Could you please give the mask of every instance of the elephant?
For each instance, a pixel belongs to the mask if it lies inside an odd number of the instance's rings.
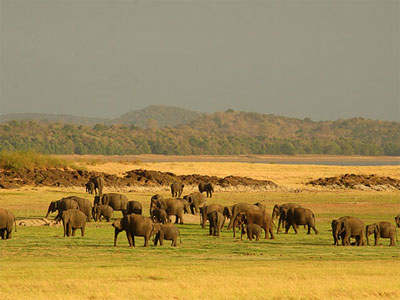
[[[400,228],[400,214],[395,217],[395,222],[398,228]]]
[[[153,211],[153,215],[152,219],[155,223],[156,222],[164,224],[170,221],[168,216],[165,210],[166,209],[156,209],[154,210]]]
[[[282,224],[282,228],[285,228],[286,224],[286,219],[287,211],[292,208],[297,208],[301,207],[300,205],[293,203],[287,203],[280,205],[276,204],[274,205],[272,213],[272,217],[273,219],[279,217],[278,225],[277,229],[277,233],[281,232],[280,231],[280,227]]]
[[[220,236],[220,232],[222,229],[225,223],[225,216],[220,212],[216,210],[213,211],[207,214],[207,217],[210,223],[209,231],[209,235]]]
[[[113,215],[113,209],[111,206],[99,204],[92,208],[93,212],[93,218],[95,221],[99,220],[97,221],[101,222],[101,218],[104,217],[108,223]]]
[[[209,183],[201,182],[200,182],[198,186],[199,192],[201,193],[206,192],[207,198],[212,198],[212,193],[214,192],[214,188],[212,183],[208,182]]]
[[[338,219],[332,220],[331,224],[334,243],[333,245],[339,246],[339,239],[342,238],[342,246],[346,246],[350,245],[350,237],[356,239],[356,246],[364,246],[365,244],[364,238],[365,234],[365,230],[366,228],[364,222],[359,219],[360,218],[350,216],[346,216]]]
[[[122,211],[124,217],[127,213],[127,209],[128,199],[125,195],[114,193],[107,193],[100,196],[95,196],[94,201],[94,207],[98,204],[108,205],[112,207],[114,211]]]
[[[117,240],[118,234],[122,231],[126,231],[128,242],[130,247],[135,247],[135,236],[140,236],[144,237],[144,247],[148,247],[152,232],[153,230],[154,224],[151,218],[136,214],[127,214],[123,218],[119,218],[112,223],[115,230],[114,241],[114,246],[118,245],[117,244]]]
[[[227,219],[231,219],[232,217],[232,206],[225,206],[223,210],[223,214]]]
[[[205,226],[206,221],[207,223],[208,218],[208,214],[214,211],[217,211],[223,214],[223,216],[226,217],[223,213],[224,213],[224,208],[222,205],[216,204],[209,204],[211,205],[206,205],[200,208],[201,224],[201,225],[204,230]]]
[[[15,224],[15,232],[17,231],[16,220],[14,214],[10,211],[8,209],[0,208],[0,234],[2,239],[11,239],[12,235],[13,224],[14,226]]]
[[[176,200],[178,200],[182,202],[184,207],[184,212],[185,214],[189,214],[191,211],[190,205],[188,201],[186,199],[180,198],[176,198]]]
[[[184,196],[183,199],[187,200],[189,203],[192,214],[199,213],[199,207],[204,205],[207,200],[206,199],[203,194],[202,194],[198,192],[194,192],[192,193]]]
[[[135,213],[136,214],[142,215],[142,204],[140,202],[136,201],[128,201],[127,206],[127,214]]]
[[[86,215],[81,211],[77,209],[69,209],[62,212],[62,219],[64,230],[64,238],[65,236],[69,237],[71,234],[71,229],[72,231],[72,236],[75,236],[75,233],[76,229],[81,229],[81,236],[83,237],[84,235],[86,223]]]
[[[71,199],[77,202],[78,204],[78,209],[83,212],[86,216],[87,217],[87,221],[89,222],[91,221],[92,213],[92,205],[90,201],[86,199],[75,196],[70,196],[63,199]]]
[[[177,246],[178,236],[180,240],[180,233],[179,230],[175,225],[171,224],[161,224],[157,223],[153,225],[153,229],[151,235],[155,235],[154,245],[157,246],[158,242],[159,242],[161,247],[163,244],[164,239],[167,240],[171,240],[172,242],[171,246],[175,247]],[[182,244],[181,239],[180,241]]]
[[[230,221],[227,229],[229,230],[233,227],[234,236],[235,238],[236,229],[236,225],[235,223],[237,215],[241,212],[246,212],[250,210],[258,210],[261,208],[258,206],[253,204],[245,203],[239,203],[232,206],[231,215]]]
[[[273,232],[273,222],[272,217],[268,214],[267,214],[265,210],[250,210],[248,211],[239,213],[236,218],[236,223],[242,230],[243,232],[243,225],[258,224],[265,232],[265,239],[269,238],[269,234],[271,235],[271,239],[275,239]]]
[[[172,197],[177,197],[177,198],[181,197],[183,191],[184,185],[184,184],[174,182],[176,183],[172,183],[170,187],[171,189],[171,193]]]
[[[168,216],[175,215],[176,219],[175,223],[178,223],[178,220],[182,225],[183,223],[184,205],[182,201],[175,199],[170,198],[166,199],[162,199],[156,200],[156,204],[157,208],[165,209],[166,212]],[[152,212],[152,217],[153,215],[153,210]]]
[[[56,220],[60,222],[63,211],[70,209],[79,209],[79,204],[74,199],[68,198],[63,198],[61,199],[56,201],[52,201],[49,206],[45,218],[47,218],[50,212],[54,212],[58,210],[58,213],[55,219]]]
[[[88,183],[92,182],[94,186],[94,189],[96,195],[97,193],[100,197],[102,195],[102,191],[104,186],[104,181],[102,177],[103,176],[96,176],[89,178],[89,179]]]
[[[373,232],[374,233],[375,241],[375,246],[377,246],[379,241],[379,238],[390,238],[390,246],[395,246],[395,237],[397,238],[396,226],[388,222],[379,222],[377,223],[371,224],[366,226],[366,238],[368,246],[369,244],[369,234],[370,236]]]
[[[150,215],[152,219],[153,215],[153,210],[158,208],[157,204],[159,200],[163,200],[165,198],[162,195],[158,194],[151,196],[150,209]]]
[[[315,234],[318,234],[318,231],[315,226],[315,218],[314,214],[311,210],[306,208],[299,207],[297,208],[292,208],[288,210],[286,217],[286,227],[285,234],[287,234],[291,226],[292,226],[297,235],[297,231],[298,225],[306,225],[308,226],[308,230],[307,234],[310,234],[310,229],[312,228],[314,230]]]
[[[242,235],[246,232],[248,237],[248,238],[251,242],[254,237],[256,238],[256,241],[259,241],[262,231],[262,230],[261,226],[255,223],[250,224],[246,225],[246,231],[244,227],[242,228],[241,239],[242,241]]]
[[[90,181],[85,184],[86,190],[86,192],[90,193],[88,194],[93,194],[95,191],[95,187],[93,182],[91,181]]]

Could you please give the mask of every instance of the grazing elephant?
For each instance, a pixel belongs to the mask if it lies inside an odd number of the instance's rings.
[[[236,224],[243,229],[243,225],[257,224],[262,228],[264,229],[265,233],[265,239],[269,238],[269,234],[271,235],[271,239],[274,239],[273,226],[273,222],[272,217],[268,214],[267,214],[265,210],[250,210],[248,211],[239,213],[236,218]]]
[[[213,211],[207,214],[207,217],[210,223],[209,231],[209,235],[220,236],[220,232],[222,229],[225,223],[225,216],[220,212],[216,210]]]
[[[287,234],[291,226],[292,226],[297,235],[297,231],[298,225],[307,225],[308,229],[307,234],[310,234],[310,229],[312,228],[314,230],[315,234],[318,234],[318,231],[315,226],[315,217],[313,212],[309,209],[308,209],[300,207],[298,208],[292,208],[288,210],[286,218],[286,229],[285,234]]]
[[[171,189],[171,193],[172,197],[177,197],[177,198],[181,197],[183,191],[184,185],[185,184],[179,183],[172,183],[170,187]]]
[[[127,214],[135,213],[136,214],[142,215],[142,204],[140,202],[136,201],[128,201],[127,206]]]
[[[124,216],[127,214],[127,209],[128,199],[125,195],[114,193],[107,193],[102,195],[100,200],[100,196],[95,196],[94,203],[95,205],[98,204],[108,205],[112,207],[114,211],[121,211]]]
[[[400,228],[400,214],[395,217],[395,222],[398,228]]]
[[[245,232],[247,232],[247,234],[248,238],[251,242],[254,237],[256,238],[256,241],[259,241],[262,231],[262,227],[257,224],[253,223],[252,224],[248,224],[246,227],[246,231],[244,227],[242,228],[241,239],[242,241],[242,236]]]
[[[11,239],[13,225],[15,225],[15,231],[17,231],[16,222],[16,220],[14,214],[10,211],[8,209],[0,208],[0,234],[2,239]]]
[[[201,193],[197,192],[193,192],[193,193],[184,196],[183,198],[189,202],[192,214],[199,213],[199,207],[204,205],[207,200],[206,199]]]
[[[161,199],[157,200],[156,204],[157,208],[165,209],[166,212],[168,216],[175,215],[176,219],[175,223],[178,223],[183,224],[184,205],[182,201],[176,199],[172,199],[170,198],[168,199]]]
[[[207,205],[200,208],[201,223],[203,230],[205,227],[205,225],[208,219],[208,214],[214,211],[217,211],[223,214],[223,216],[226,217],[223,213],[224,213],[224,208],[222,205],[216,204],[210,204],[212,205]]]
[[[178,236],[180,240],[180,233],[179,230],[175,225],[171,224],[159,224],[157,223],[153,225],[153,229],[151,235],[155,235],[154,245],[157,246],[159,240],[161,246],[163,246],[163,241],[166,240],[171,240],[172,242],[171,246],[175,247],[177,246]],[[182,244],[181,239],[180,241]]]
[[[87,221],[89,222],[91,221],[92,213],[92,205],[90,201],[86,199],[80,197],[74,196],[70,196],[63,199],[71,199],[77,202],[78,204],[78,209],[83,212],[86,216],[87,217]]]
[[[99,204],[92,208],[93,212],[93,218],[96,222],[97,221],[101,222],[102,217],[104,217],[108,223],[113,215],[113,209],[111,206]]]
[[[104,186],[104,181],[102,177],[100,176],[94,176],[89,179],[88,183],[92,182],[94,186],[95,195],[96,194],[98,194],[100,196],[102,195],[102,191]]]
[[[252,210],[258,210],[261,208],[258,206],[253,204],[245,203],[239,203],[232,206],[231,215],[230,221],[227,229],[230,230],[233,226],[234,238],[235,236],[236,229],[236,225],[235,223],[237,215],[241,212],[246,212]]]
[[[214,188],[212,183],[207,183],[201,182],[200,184],[199,182],[198,188],[200,193],[206,192],[207,196],[208,199],[208,197],[212,198],[212,193],[214,192]]]
[[[287,211],[292,208],[297,208],[301,207],[300,205],[293,203],[286,203],[281,205],[275,204],[272,213],[272,217],[273,219],[279,217],[277,232],[278,234],[280,231],[280,227],[282,224],[282,228],[286,228],[286,223]]]
[[[52,201],[49,206],[45,218],[47,218],[50,212],[53,212],[58,211],[58,213],[55,219],[56,220],[60,222],[63,211],[70,209],[79,209],[79,204],[74,200],[70,198],[63,198],[61,199],[56,201]]]
[[[91,181],[90,181],[85,184],[86,190],[86,192],[90,193],[88,194],[93,194],[95,191],[95,187],[93,182]]]
[[[86,215],[81,211],[77,209],[69,209],[62,212],[62,219],[64,230],[64,238],[65,236],[69,237],[71,234],[71,229],[72,231],[72,236],[75,236],[75,233],[76,229],[81,229],[81,236],[83,237],[84,235],[86,223]]]
[[[339,245],[339,239],[342,238],[342,246],[346,246],[350,245],[350,238],[356,238],[356,246],[364,246],[365,244],[364,238],[365,234],[365,225],[363,221],[356,217],[349,216],[345,216],[338,219],[332,220],[331,224],[334,243],[333,245]]]
[[[368,246],[369,244],[369,234],[370,236],[373,232],[374,233],[375,241],[375,246],[377,246],[379,241],[379,238],[390,238],[390,246],[395,246],[395,237],[397,238],[396,226],[388,222],[379,222],[377,223],[371,224],[366,226],[366,238]]]
[[[114,245],[116,247],[118,234],[122,231],[126,231],[128,242],[130,247],[135,247],[135,236],[140,236],[144,237],[144,247],[148,246],[154,224],[152,220],[148,217],[145,217],[141,215],[135,214],[130,214],[125,216],[114,221],[111,225],[115,228]]]
[[[156,222],[164,224],[170,221],[167,212],[164,210],[166,209],[154,209],[153,211],[153,215],[152,219],[155,223]]]

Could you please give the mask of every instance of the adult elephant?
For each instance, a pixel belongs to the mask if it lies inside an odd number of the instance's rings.
[[[170,187],[171,189],[171,193],[172,197],[177,197],[177,198],[181,197],[183,191],[184,185],[184,184],[174,182],[176,183],[172,183]]]
[[[212,183],[208,182],[209,183],[201,182],[200,182],[198,186],[199,192],[201,193],[206,192],[207,196],[207,198],[209,197],[211,198],[214,191],[214,187]]]
[[[400,228],[400,214],[395,217],[395,222],[398,228]]]
[[[98,203],[105,205],[108,205],[112,207],[114,211],[121,211],[124,216],[127,214],[127,210],[128,198],[124,195],[116,193],[107,193],[100,196],[95,196],[94,204],[96,205]]]
[[[189,203],[186,199],[180,198],[176,198],[176,200],[178,200],[182,202],[184,207],[184,212],[185,214],[189,214],[191,211],[191,207]]]
[[[157,208],[165,209],[166,212],[168,216],[172,216],[172,215],[176,216],[176,220],[175,223],[178,223],[183,224],[184,205],[182,201],[175,199],[170,198],[166,199],[161,199],[157,200],[156,204]]]
[[[201,208],[200,207],[201,225],[204,230],[205,226],[205,225],[208,219],[208,214],[214,211],[217,211],[223,214],[224,215],[225,219],[227,217],[222,213],[224,213],[224,206],[217,204],[209,204],[211,205],[206,205]]]
[[[339,239],[342,239],[342,246],[346,246],[350,245],[350,238],[356,238],[356,246],[364,246],[365,244],[364,238],[365,234],[365,225],[363,221],[356,217],[349,216],[345,216],[338,219],[332,220],[331,224],[334,243],[333,245],[339,245]]]
[[[209,230],[209,235],[220,236],[220,232],[222,229],[224,225],[225,221],[225,216],[220,212],[216,210],[212,211],[213,212],[208,213],[207,217],[209,220],[210,225]]]
[[[123,217],[124,218],[120,218],[113,222],[112,226],[115,228],[114,245],[116,247],[118,234],[122,231],[126,231],[128,242],[130,247],[135,247],[135,236],[140,236],[144,237],[144,247],[147,247],[149,243],[153,229],[154,223],[150,218],[135,214],[130,214]]]
[[[77,202],[78,204],[78,209],[83,212],[86,216],[87,217],[87,221],[89,222],[91,221],[92,213],[92,205],[90,201],[86,199],[80,197],[74,196],[70,196],[65,198],[66,199],[71,199]]]
[[[90,181],[85,184],[86,190],[86,192],[90,193],[88,194],[93,194],[95,191],[95,187],[93,182],[91,181]]]
[[[246,212],[252,210],[258,210],[261,208],[258,206],[253,204],[247,203],[239,203],[233,205],[231,211],[231,216],[229,224],[227,229],[230,230],[233,226],[234,228],[234,237],[235,235],[235,229],[236,225],[235,223],[237,215],[242,212]]]
[[[137,214],[142,215],[142,204],[140,202],[131,200],[133,201],[128,201],[127,206],[127,214],[131,214],[133,213]]]
[[[395,246],[395,236],[397,240],[397,237],[396,226],[388,222],[380,222],[372,224],[366,226],[366,238],[368,246],[369,244],[369,235],[374,234],[375,242],[375,246],[377,246],[379,241],[379,238],[389,238],[390,240],[390,246]]]
[[[104,181],[102,177],[103,176],[96,176],[89,178],[89,179],[88,183],[92,182],[94,187],[95,194],[102,195],[102,193],[104,185]]]
[[[243,225],[247,225],[256,224],[263,228],[265,232],[265,239],[269,238],[269,234],[271,235],[271,239],[275,239],[273,232],[273,224],[272,217],[264,211],[262,210],[249,210],[251,211],[243,212],[239,213],[237,217],[236,218],[237,220],[237,224],[241,226],[243,232]],[[242,234],[241,237],[242,239]]]
[[[307,225],[308,229],[307,234],[310,234],[310,229],[312,228],[314,230],[315,234],[318,234],[318,231],[315,226],[315,217],[313,212],[309,209],[304,208],[300,207],[301,208],[292,208],[288,210],[286,218],[286,227],[285,234],[287,234],[291,226],[294,230],[297,235],[297,231],[298,225]]]
[[[287,213],[289,209],[293,208],[297,208],[302,207],[298,204],[294,203],[286,203],[281,205],[276,204],[274,205],[272,213],[272,218],[274,219],[278,217],[279,217],[278,225],[277,229],[277,233],[279,233],[281,224],[283,229],[284,228],[286,227],[286,223]]]
[[[159,200],[163,200],[165,198],[162,195],[158,194],[151,196],[150,208],[150,212],[149,212],[152,219],[153,217],[153,210],[157,209],[159,208],[157,204]]]
[[[64,237],[68,237],[71,236],[71,230],[72,232],[72,236],[75,236],[75,231],[78,229],[82,230],[81,231],[81,236],[83,237],[84,235],[86,223],[86,216],[82,211],[75,209],[69,209],[62,212],[62,219],[64,230]]]
[[[199,192],[194,192],[192,193],[184,196],[183,199],[187,200],[190,205],[190,207],[192,214],[199,213],[199,208],[204,205],[207,200],[206,199],[203,194],[202,194]]]
[[[79,209],[79,204],[74,199],[68,198],[63,198],[61,199],[56,201],[52,201],[49,205],[47,213],[45,217],[46,219],[51,211],[51,213],[58,211],[58,213],[55,219],[57,221],[61,220],[61,218],[63,211],[70,209]]]
[[[0,234],[2,239],[11,239],[13,225],[15,225],[15,231],[17,231],[16,222],[16,220],[14,214],[10,211],[8,209],[0,208]]]

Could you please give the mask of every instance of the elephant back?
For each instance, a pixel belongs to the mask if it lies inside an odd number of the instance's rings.
[[[72,196],[68,198],[71,199],[77,202],[79,210],[83,212],[89,219],[89,221],[91,217],[92,205],[90,201],[80,197]]]
[[[128,201],[127,206],[127,212],[128,214],[133,213],[142,215],[142,204],[140,202],[136,201]]]
[[[364,236],[365,228],[366,227],[364,222],[358,218],[356,217],[349,216],[345,216],[338,219],[338,221],[343,222],[344,225],[343,225],[346,231],[350,231],[350,234],[353,236],[360,235]]]
[[[116,193],[107,193],[102,195],[101,201],[103,205],[107,205],[111,206],[114,210],[127,210],[128,198],[124,195]]]
[[[152,231],[153,226],[153,222],[149,217],[145,217],[141,215],[135,214],[130,214],[123,218],[127,220],[126,222],[128,229],[131,233],[132,234],[136,236],[144,236]]]
[[[70,209],[79,209],[79,205],[78,202],[71,198],[64,198],[60,200],[59,200],[58,204],[58,208],[60,212]]]
[[[184,213],[184,203],[181,201],[176,199],[170,198],[166,199],[165,199],[161,202],[165,203],[162,205],[165,207],[160,207],[165,209],[168,215],[171,215],[176,214],[180,212]]]

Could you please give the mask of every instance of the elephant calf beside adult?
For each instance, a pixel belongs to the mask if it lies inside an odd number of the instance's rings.
[[[94,201],[94,207],[98,204],[108,205],[112,207],[114,211],[121,211],[124,216],[128,213],[127,212],[128,198],[124,195],[116,193],[107,193],[100,196],[95,196]]]
[[[150,218],[135,214],[130,214],[125,216],[114,221],[112,225],[115,229],[114,244],[116,247],[118,234],[122,231],[126,231],[128,242],[130,247],[135,247],[135,236],[139,236],[144,237],[144,247],[148,247],[149,243],[153,229],[154,223]]]
[[[89,222],[91,221],[92,213],[92,205],[90,201],[86,199],[80,197],[74,196],[70,196],[63,199],[71,199],[77,202],[78,204],[78,209],[83,212],[86,216],[87,217],[87,221]]]
[[[273,219],[279,217],[278,225],[277,229],[277,233],[279,233],[281,224],[283,229],[284,228],[286,227],[286,223],[287,213],[289,209],[293,208],[297,208],[302,207],[298,204],[292,203],[287,203],[280,205],[276,204],[274,205],[272,213],[272,217]]]
[[[200,208],[200,212],[201,220],[200,220],[202,228],[204,229],[205,227],[205,225],[208,219],[208,214],[214,211],[217,211],[223,214],[224,215],[225,219],[227,217],[222,213],[224,213],[224,208],[222,205],[216,204],[209,204],[211,205],[206,205]]]
[[[15,224],[15,231],[17,231],[16,222],[15,216],[14,215],[10,210],[2,208],[0,208],[0,235],[3,240],[6,239],[11,239],[12,235],[13,224],[14,226]]]
[[[234,204],[231,208],[231,210],[228,206],[225,211],[225,207],[223,215],[227,216],[225,215],[229,213],[231,217],[230,216],[230,221],[227,229],[229,230],[233,228],[233,233],[235,238],[236,236],[236,230],[237,222],[236,218],[240,212],[246,212],[252,210],[264,210],[264,207],[262,207],[258,205],[247,203],[237,203],[239,204]]]
[[[243,232],[243,225],[247,225],[256,224],[260,226],[265,232],[265,239],[269,238],[269,234],[271,235],[271,239],[275,239],[273,231],[273,224],[272,217],[268,214],[267,214],[265,210],[250,210],[248,211],[239,213],[236,218],[236,221],[240,228],[241,227]],[[242,234],[241,237],[242,239]]]
[[[74,199],[68,198],[64,198],[55,201],[51,201],[49,205],[47,213],[45,217],[46,218],[47,218],[49,214],[58,211],[58,213],[55,219],[55,220],[60,222],[63,211],[70,209],[79,209],[79,205]]]
[[[210,225],[209,230],[209,234],[212,235],[216,236],[220,236],[220,232],[222,229],[225,223],[225,216],[220,212],[216,210],[212,211],[213,212],[208,213],[207,217],[209,221]]]
[[[334,245],[339,246],[339,240],[342,239],[342,246],[350,246],[350,238],[356,238],[356,246],[364,246],[365,244],[364,238],[365,234],[365,223],[356,217],[349,216],[345,216],[338,219],[332,220],[331,225],[334,242],[333,246]]]
[[[368,246],[369,244],[369,235],[374,234],[375,242],[375,246],[377,246],[380,238],[389,238],[390,240],[390,246],[395,246],[395,237],[397,241],[397,237],[396,226],[388,222],[379,222],[377,223],[371,224],[366,226],[366,238]]]

